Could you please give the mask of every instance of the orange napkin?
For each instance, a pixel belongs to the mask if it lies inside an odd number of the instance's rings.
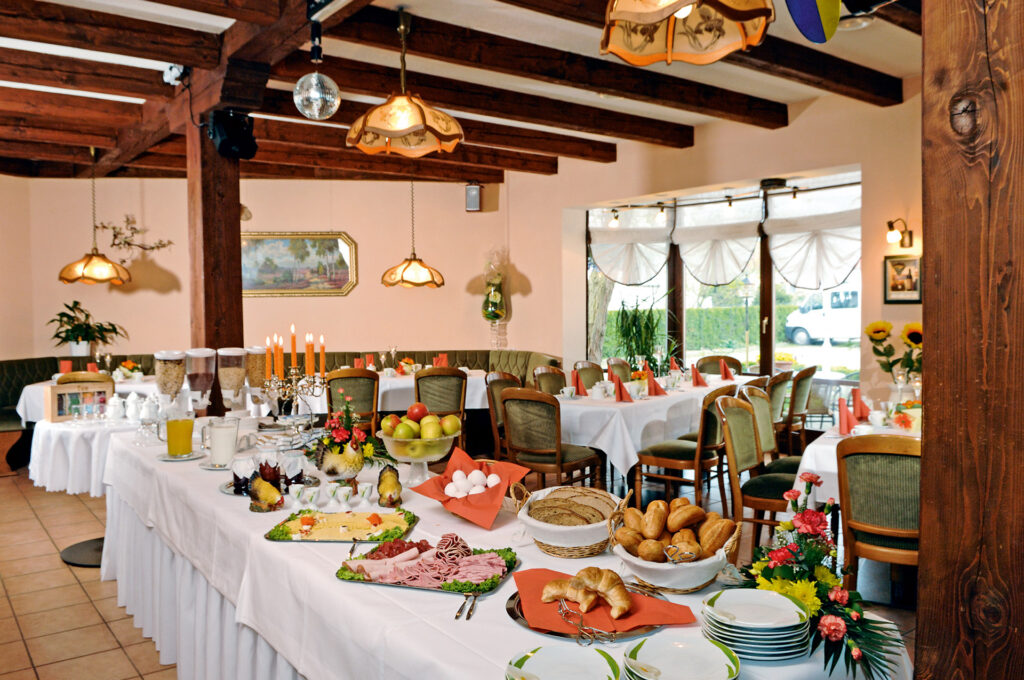
[[[576,394],[579,396],[587,396],[588,394],[583,382],[581,379],[577,370],[573,368],[571,376],[572,385],[575,389]]]
[[[97,363],[92,362],[88,362],[90,363],[87,363],[87,371],[97,373],[98,371],[98,367]]]
[[[697,369],[695,364],[691,364],[691,370],[693,385],[695,387],[704,387],[709,386],[705,380],[702,375]]]
[[[838,401],[839,421],[839,435],[846,435],[850,434],[853,423],[850,422],[851,417],[844,398],[840,398]]]
[[[867,420],[870,412],[870,410],[861,398],[861,388],[852,388],[851,393],[853,404],[853,414],[858,421],[862,421]]]
[[[450,512],[466,519],[486,529],[490,529],[501,507],[505,495],[510,484],[521,480],[530,471],[526,468],[509,462],[499,461],[488,465],[474,460],[460,448],[455,447],[443,474],[427,480],[411,490],[438,501]],[[461,498],[452,498],[445,495],[444,489],[451,480],[455,470],[461,470],[467,474],[475,470],[480,470],[487,474],[496,473],[501,479],[501,483],[481,493]]]
[[[670,358],[670,370],[680,371],[681,370],[678,365],[674,356]]]
[[[614,387],[615,399],[618,402],[631,402],[633,401],[621,379],[616,375],[612,374]]]
[[[735,380],[734,376],[728,366],[728,365],[724,359],[720,359],[720,374],[723,380]]]
[[[599,605],[584,615],[585,624],[604,631],[626,631],[646,625],[682,625],[694,623],[696,619],[689,607],[631,592],[632,608],[628,614],[616,620],[612,619],[609,614],[610,608],[601,599]],[[523,614],[532,629],[573,634],[577,629],[563,620],[558,612],[558,602],[544,603],[540,599],[545,585],[553,579],[572,578],[572,574],[566,574],[547,569],[537,568],[517,571],[513,574],[520,596]],[[578,604],[567,601],[569,607],[578,612]]]
[[[365,368],[364,367],[364,360],[358,357],[353,359],[353,367],[359,369]]]
[[[374,366],[374,357],[372,353],[370,354],[366,354],[365,365],[367,369],[373,370]]]
[[[656,380],[652,372],[648,369],[647,374],[648,396],[660,396],[668,394],[665,391]]]
[[[68,373],[72,371],[72,360],[59,360],[59,372],[63,374]]]
[[[443,366],[448,367],[449,365],[449,359],[447,353],[440,353],[439,356]]]
[[[647,360],[644,360],[642,368],[643,371],[647,372],[651,372],[649,365]]]

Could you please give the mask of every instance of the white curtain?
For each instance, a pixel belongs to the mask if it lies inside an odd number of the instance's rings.
[[[614,212],[610,209],[596,209],[588,211],[588,227],[591,239],[590,252],[596,265],[604,275],[615,282],[627,285],[637,285],[645,283],[659,273],[667,261],[673,218],[672,207],[655,208],[623,208]]]
[[[697,200],[708,200],[707,204],[680,206],[676,212],[676,228],[673,234],[673,241],[679,245],[680,255],[687,269],[696,280],[707,285],[725,285],[739,277],[757,248],[757,229],[761,215],[761,202],[758,198],[736,199],[730,206],[723,195],[715,194],[693,198]]]

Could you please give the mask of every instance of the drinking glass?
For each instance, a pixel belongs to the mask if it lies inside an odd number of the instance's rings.
[[[159,440],[167,443],[167,456],[172,457],[182,457],[189,456],[192,452],[192,439],[195,417],[193,412],[182,414],[177,414],[165,420],[159,421],[157,431],[157,435]]]

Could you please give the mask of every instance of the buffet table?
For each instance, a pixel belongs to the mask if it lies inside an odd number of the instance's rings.
[[[96,498],[103,495],[103,475],[111,436],[115,433],[134,430],[138,426],[125,424],[109,425],[105,420],[86,423],[56,423],[40,420],[34,429],[29,466],[29,477],[37,486],[44,487],[49,491],[65,491],[69,494],[89,493]]]
[[[42,422],[45,417],[45,401],[46,387],[57,384],[55,380],[51,380],[28,384],[23,388],[16,406],[16,412],[25,422]],[[157,392],[155,376],[145,376],[139,381],[123,381],[115,383],[115,393],[124,396],[134,392],[144,397]]]
[[[216,488],[230,478],[229,473],[204,471],[194,462],[162,463],[156,459],[161,447],[136,447],[128,434],[113,435],[103,480],[107,488],[107,527],[101,578],[118,580],[118,604],[125,606],[145,635],[154,638],[162,663],[176,663],[179,678],[220,680],[232,678],[332,680],[336,678],[500,678],[512,655],[541,646],[576,644],[521,628],[506,615],[505,602],[516,589],[511,578],[492,594],[481,598],[471,621],[453,620],[462,596],[339,581],[334,573],[349,554],[349,544],[283,544],[265,540],[262,535],[285,516],[285,512],[250,513],[246,499],[223,494]],[[513,547],[525,568],[544,567],[573,573],[587,564],[619,569],[619,560],[610,553],[587,560],[563,560],[541,553],[521,530],[512,512],[501,512],[490,532],[447,513],[439,504],[406,489],[404,506],[421,517],[410,538],[435,541],[453,530],[474,547]],[[740,678],[776,680],[783,671],[787,680],[823,678],[821,650],[799,663],[744,663]],[[670,598],[699,611],[699,603],[710,591]],[[904,652],[894,678],[911,678],[911,664]],[[620,657],[626,642],[601,646],[611,654]],[[359,479],[374,480],[377,471],[366,469]],[[671,627],[656,634],[672,635]]]

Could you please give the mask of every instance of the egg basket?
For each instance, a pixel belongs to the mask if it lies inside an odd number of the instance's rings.
[[[528,509],[531,501],[540,500],[559,487],[551,487],[530,493],[523,484],[517,482],[510,486],[510,494],[515,504],[518,518],[541,551],[555,557],[573,559],[593,557],[602,553],[608,548],[609,542],[604,522],[597,522],[592,524],[579,526],[560,526],[541,522],[529,516]],[[610,497],[617,502],[617,508],[610,516],[621,515],[632,493],[631,490],[623,500],[609,493]]]
[[[628,566],[639,583],[655,588],[662,592],[672,594],[685,594],[699,591],[714,583],[718,574],[727,563],[735,563],[742,532],[742,524],[737,524],[733,533],[723,546],[713,556],[696,561],[679,563],[660,563],[643,560],[625,550],[614,537],[615,532],[623,523],[624,504],[610,515],[607,522],[608,541],[614,554]]]

